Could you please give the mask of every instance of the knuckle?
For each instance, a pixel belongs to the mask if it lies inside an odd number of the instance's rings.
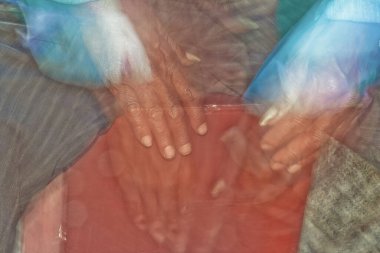
[[[154,120],[161,120],[163,117],[163,109],[161,107],[157,106],[156,106],[154,107],[153,107],[148,110],[148,114],[151,119]]]
[[[296,126],[300,128],[306,128],[308,124],[307,123],[306,119],[300,115],[298,115],[294,117],[293,120]]]
[[[200,101],[200,97],[198,93],[194,90],[188,87],[184,89],[184,96],[181,98],[186,102],[190,102],[194,104],[198,104]]]
[[[181,106],[175,105],[174,105],[169,108],[168,113],[171,119],[180,119],[184,118],[184,110]]]
[[[291,164],[292,163],[299,160],[300,158],[300,154],[299,150],[294,149],[296,148],[291,147],[287,147],[286,150],[286,155],[288,162],[289,160]]]
[[[313,146],[318,146],[322,144],[328,137],[328,136],[325,132],[318,129],[316,130],[315,130],[310,133],[309,144]]]
[[[178,94],[176,94],[170,90],[171,91],[167,90],[166,89],[168,103],[172,105],[173,106],[177,106],[179,105],[179,101],[177,95]]]
[[[131,114],[139,114],[141,113],[141,109],[140,105],[136,102],[131,102],[126,105],[126,111]]]

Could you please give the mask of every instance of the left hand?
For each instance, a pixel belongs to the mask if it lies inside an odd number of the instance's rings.
[[[154,139],[163,157],[167,159],[173,159],[177,150],[182,155],[188,155],[192,151],[187,124],[189,123],[192,129],[200,135],[207,134],[207,125],[201,103],[202,97],[199,91],[188,82],[182,72],[181,65],[188,65],[200,61],[197,57],[183,51],[168,34],[154,13],[151,6],[145,1],[128,0],[121,3],[126,13],[131,20],[137,33],[143,44],[148,57],[152,71],[152,78],[148,80],[136,80],[127,76],[122,85],[110,87],[113,93],[124,110],[135,135],[144,146],[151,147]]]

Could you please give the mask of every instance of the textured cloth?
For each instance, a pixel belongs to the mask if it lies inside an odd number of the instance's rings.
[[[363,253],[371,253],[380,252],[380,167],[369,162],[339,143],[333,141],[327,147],[319,160],[314,173],[314,182],[308,198],[299,252],[304,253],[322,252],[327,253],[344,253],[348,252]],[[380,152],[377,152],[377,157],[380,157]]]
[[[380,197],[380,88],[375,88],[370,93],[374,100],[371,106],[357,128],[350,133],[347,142],[343,144],[332,140],[322,153],[314,169],[313,183],[307,202],[299,252],[304,253],[322,252],[327,253],[343,253],[347,252],[368,253],[380,252]]]

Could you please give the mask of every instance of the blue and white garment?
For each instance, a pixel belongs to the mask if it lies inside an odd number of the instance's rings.
[[[313,7],[303,18],[280,42],[276,48],[268,58],[246,92],[244,97],[248,103],[259,104],[259,113],[266,111],[269,107],[273,106],[298,113],[307,114],[314,114],[330,109],[334,110],[348,105],[354,101],[362,98],[368,87],[377,83],[380,75],[380,0],[323,0],[317,2]]]
[[[120,84],[124,75],[138,82],[143,82],[151,79],[151,70],[148,58],[141,42],[128,18],[120,9],[116,0],[100,0],[96,1],[86,0],[18,0],[17,2],[22,10],[24,15],[28,30],[26,37],[26,44],[32,53],[41,71],[46,75],[54,79],[65,83],[90,87],[104,86],[108,84]]]

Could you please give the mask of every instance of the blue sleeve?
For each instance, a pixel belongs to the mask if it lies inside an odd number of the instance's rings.
[[[309,110],[330,109],[341,105],[339,101],[344,101],[355,93],[363,95],[369,86],[378,84],[380,74],[380,0],[323,0],[316,3],[313,7],[303,18],[280,42],[266,61],[246,92],[244,97],[247,101],[264,105],[263,108],[276,104],[282,105],[295,106],[300,110]]]
[[[65,3],[83,3],[89,1],[77,0],[78,1],[60,0],[53,1],[49,0],[24,0],[18,3],[23,11],[28,30],[26,40],[26,44],[36,61],[41,71],[46,75],[55,80],[69,84],[90,87],[106,86],[106,79],[101,70],[97,67],[88,51],[82,36],[82,30],[86,26],[92,26],[94,22],[91,11],[85,4],[78,5],[62,4]]]
[[[80,4],[89,2],[94,1],[98,1],[96,0],[50,0],[52,1],[59,2],[57,3],[70,4]]]

